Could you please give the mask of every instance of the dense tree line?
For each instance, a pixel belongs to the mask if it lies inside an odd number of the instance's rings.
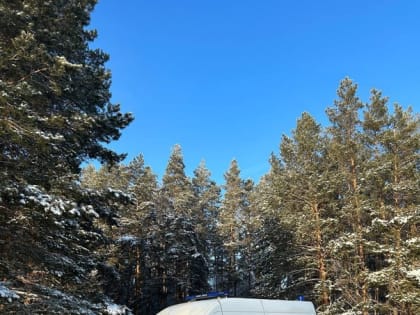
[[[118,139],[120,132],[132,119],[131,115],[121,113],[119,106],[110,102],[110,75],[105,66],[108,56],[101,51],[88,48],[97,33],[86,29],[95,1],[0,1],[0,313],[23,314],[153,314],[168,305],[183,301],[186,296],[211,290],[226,291],[235,296],[293,299],[302,296],[314,302],[320,314],[420,314],[420,175],[419,114],[398,105],[388,106],[388,100],[378,91],[372,89],[368,103],[359,99],[356,84],[347,78],[340,83],[334,104],[326,109],[329,126],[322,126],[308,113],[303,113],[290,135],[282,137],[279,153],[269,156],[270,170],[258,183],[242,178],[238,161],[232,161],[220,186],[213,180],[204,162],[197,166],[191,177],[187,176],[181,147],[175,145],[161,181],[140,155],[127,164],[120,163],[124,157],[108,149],[105,144]],[[82,163],[94,158],[103,164],[98,168],[90,164],[81,170]]]
[[[123,268],[133,270],[121,279],[121,286],[139,282],[134,278],[139,272],[142,276],[140,286],[149,294],[138,294],[129,306],[139,314],[153,312],[166,305],[182,301],[186,295],[201,293],[207,290],[228,291],[230,295],[290,299],[303,295],[316,303],[320,314],[417,314],[420,310],[419,266],[420,260],[419,217],[419,154],[420,144],[418,115],[396,104],[391,112],[386,99],[378,90],[372,90],[369,102],[364,104],[357,96],[357,85],[347,78],[340,83],[335,103],[326,112],[331,125],[322,128],[308,112],[302,114],[290,136],[283,136],[278,157],[274,153],[270,159],[271,169],[257,184],[241,178],[238,162],[234,159],[225,174],[225,183],[219,187],[210,179],[210,173],[202,162],[191,177],[187,178],[180,145],[175,146],[161,184],[153,174],[121,186],[121,178],[132,178],[132,166],[119,165],[111,169],[105,166],[98,170],[91,166],[84,170],[82,181],[91,188],[120,189],[131,194],[136,202],[120,219],[134,223],[133,229],[119,228],[115,239],[119,247],[113,255],[133,258]],[[148,173],[152,170],[144,166],[143,156],[136,159]],[[154,194],[144,194],[146,187],[153,187]],[[141,181],[143,189],[133,190]],[[129,300],[118,300],[124,305]]]

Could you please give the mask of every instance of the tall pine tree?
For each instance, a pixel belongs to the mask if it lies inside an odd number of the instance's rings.
[[[92,0],[76,1],[2,1],[0,5],[0,203],[1,210],[0,221],[0,278],[11,287],[18,288],[21,293],[16,295],[22,303],[0,304],[0,312],[23,313],[61,313],[67,309],[73,309],[75,313],[83,309],[99,311],[105,299],[98,279],[101,259],[96,250],[106,239],[96,223],[105,217],[111,223],[114,209],[107,200],[117,197],[110,191],[106,197],[79,188],[77,182],[81,163],[91,158],[112,164],[120,161],[123,156],[107,148],[106,144],[120,136],[120,132],[132,119],[131,115],[121,113],[119,106],[110,102],[110,73],[105,66],[108,56],[100,50],[93,50],[88,47],[96,36],[96,31],[87,30],[90,14],[96,2]]]
[[[325,248],[326,243],[333,232],[334,226],[331,222],[331,207],[329,203],[331,196],[331,186],[328,181],[330,176],[325,156],[325,142],[320,125],[307,113],[303,113],[291,138],[284,136],[281,145],[281,157],[284,164],[284,181],[282,193],[283,218],[292,223],[289,227],[296,231],[297,241],[301,249],[295,260],[297,269],[293,271],[293,276],[289,276],[289,281],[295,278],[291,285],[295,286],[299,293],[310,297],[325,307],[330,304],[330,281],[328,275],[328,257]],[[317,295],[312,295],[315,290]]]
[[[351,305],[353,309],[367,314],[371,302],[368,292],[366,259],[366,232],[365,227],[368,217],[361,192],[361,181],[365,167],[366,154],[361,142],[361,131],[359,115],[364,105],[357,96],[357,85],[347,78],[342,81],[337,91],[338,99],[334,102],[334,106],[327,109],[327,114],[332,126],[328,129],[331,136],[329,148],[330,159],[337,170],[334,177],[334,183],[338,188],[337,197],[339,201],[336,205],[343,234],[337,243],[332,241],[332,247],[338,244],[338,250],[339,256],[334,259],[345,261],[345,266],[336,265],[337,277],[336,281],[345,283],[345,289],[340,288],[344,304]]]
[[[228,170],[225,174],[224,197],[221,205],[220,214],[220,219],[219,232],[223,239],[225,250],[225,258],[224,256],[225,265],[222,276],[225,283],[224,288],[229,291],[234,296],[236,296],[238,292],[238,285],[241,279],[241,275],[238,261],[240,253],[241,227],[240,223],[242,214],[242,180],[240,177],[240,170],[236,160],[233,159]]]
[[[205,291],[207,287],[203,280],[208,281],[210,286],[215,290],[221,290],[220,286],[221,282],[219,271],[221,267],[222,249],[222,243],[218,233],[217,227],[220,205],[221,193],[220,189],[217,185],[211,178],[210,172],[207,168],[203,160],[198,167],[194,170],[194,175],[192,182],[195,199],[195,206],[193,210],[193,220],[195,223],[195,232],[199,241],[199,248],[198,252],[203,256],[205,265],[197,266],[203,276],[200,284],[196,288],[199,292],[201,287],[201,292]]]
[[[181,148],[179,145],[175,145],[169,159],[168,164],[163,177],[162,185],[163,209],[165,216],[166,223],[165,244],[166,273],[167,281],[165,285],[168,295],[168,302],[177,301],[181,301],[189,294],[198,290],[197,284],[206,283],[208,279],[203,279],[201,272],[197,265],[206,265],[203,257],[199,251],[199,240],[195,232],[193,216],[194,202],[194,195],[191,182],[185,173],[185,167]]]

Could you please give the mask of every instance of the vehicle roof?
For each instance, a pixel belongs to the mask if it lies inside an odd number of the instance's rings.
[[[274,313],[301,314],[311,314],[315,315],[315,310],[314,306],[312,302],[304,301],[279,300],[278,300],[261,300],[266,314]],[[281,312],[278,311],[281,310]]]
[[[209,300],[193,301],[179,304],[171,306],[158,313],[158,315],[194,315],[201,314],[210,315],[215,312],[220,311],[220,305],[217,299],[211,299]]]
[[[224,312],[250,313],[263,314],[299,314],[315,314],[314,305],[310,302],[277,300],[240,298],[220,298],[214,299],[188,302],[175,305],[167,308],[157,315],[199,315],[197,314],[209,315]]]

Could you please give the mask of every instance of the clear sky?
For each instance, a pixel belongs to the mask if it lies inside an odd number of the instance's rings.
[[[123,133],[121,139],[110,146],[116,150],[128,153],[127,162],[141,153],[157,175],[161,178],[174,144],[180,144],[183,150],[187,175],[191,176],[193,171],[203,158],[217,183],[221,184],[232,159],[236,158],[241,169],[241,177],[257,179],[269,170],[268,158],[271,152],[278,153],[281,134],[290,134],[302,112],[307,111],[325,127],[328,123],[324,110],[333,104],[339,81],[347,76],[359,84],[359,97],[368,102],[370,88],[377,88],[390,98],[390,105],[397,101],[405,108],[411,104],[415,112],[420,111],[420,1],[412,0],[168,0],[100,0],[92,16],[91,27],[98,30],[99,36],[93,45],[109,53],[111,58],[107,65],[113,75],[112,86],[113,102],[121,103],[123,112],[133,112],[136,119]]]

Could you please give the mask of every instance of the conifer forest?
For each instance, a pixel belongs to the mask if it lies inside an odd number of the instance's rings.
[[[368,100],[359,99],[357,83],[346,77],[338,84],[337,95],[325,112],[329,123],[324,127],[308,113],[302,113],[289,136],[284,135],[271,156],[267,156],[271,169],[257,182],[241,177],[240,161],[232,160],[221,185],[214,181],[204,162],[197,166],[192,176],[186,176],[181,145],[175,143],[164,174],[160,180],[141,154],[126,163],[124,155],[110,150],[107,144],[117,139],[134,118],[110,100],[111,75],[106,66],[108,54],[88,46],[98,34],[88,27],[95,0],[43,1],[34,0],[20,1],[0,0],[0,314],[123,314],[152,315],[169,305],[184,301],[185,296],[213,291],[228,291],[230,296],[297,300],[298,295],[313,302],[319,314],[420,314],[420,116],[409,107],[393,104],[378,90],[372,89]],[[90,163],[99,160],[101,167]]]

